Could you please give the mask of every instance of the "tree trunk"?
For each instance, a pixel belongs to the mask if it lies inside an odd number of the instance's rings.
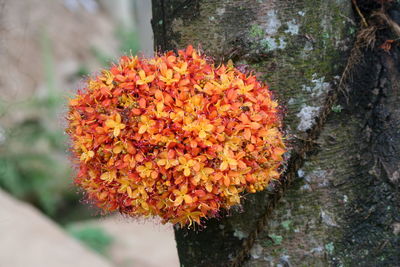
[[[189,44],[198,45],[218,63],[232,59],[236,65],[246,66],[267,82],[285,108],[285,122],[290,150],[286,169],[280,182],[272,184],[263,192],[247,195],[242,208],[230,211],[221,218],[209,220],[202,230],[175,229],[181,266],[209,266],[238,265],[257,266],[293,265],[316,266],[332,265],[357,266],[384,266],[400,264],[400,197],[399,193],[400,175],[400,156],[399,59],[400,51],[395,41],[387,53],[379,46],[386,40],[399,38],[390,29],[388,22],[396,30],[396,20],[400,19],[399,6],[395,3],[381,11],[393,18],[369,15],[380,6],[377,1],[361,1],[360,10],[367,18],[369,25],[361,33],[369,33],[369,39],[360,33],[355,41],[357,28],[350,0],[323,1],[297,0],[244,1],[221,0],[184,1],[153,0],[153,26],[156,49],[163,50],[182,48]],[[375,47],[365,47],[364,42],[375,40]],[[348,90],[345,95],[339,93],[342,88]]]

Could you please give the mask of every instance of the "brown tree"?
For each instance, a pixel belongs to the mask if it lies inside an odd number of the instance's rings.
[[[400,7],[397,1],[369,0],[310,1],[306,0],[153,0],[153,26],[156,50],[168,50],[182,48],[189,44],[198,45],[218,63],[232,59],[235,64],[253,71],[268,83],[283,107],[287,142],[290,147],[285,171],[280,181],[272,184],[263,192],[244,196],[245,200],[241,208],[229,211],[220,218],[207,221],[202,229],[176,229],[177,248],[182,266],[274,266],[278,264],[285,266],[392,266],[400,264],[400,111],[399,74],[400,68],[398,40],[400,36]]]

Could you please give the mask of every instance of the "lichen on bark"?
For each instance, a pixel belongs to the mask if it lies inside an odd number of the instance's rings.
[[[288,131],[292,149],[291,155],[295,154],[298,148],[295,137],[304,138],[307,127],[298,127],[303,118],[299,114],[304,107],[314,107],[316,111],[324,104],[323,100],[336,83],[336,78],[344,68],[345,59],[354,37],[348,33],[353,19],[350,0],[330,1],[313,1],[309,0],[295,1],[258,1],[254,0],[238,1],[165,1],[153,1],[153,26],[155,33],[156,48],[164,50],[182,48],[190,44],[202,47],[206,53],[213,56],[216,64],[232,59],[235,64],[253,71],[261,78],[266,80],[284,107],[285,126]],[[279,195],[275,190],[280,187],[278,182],[262,193],[246,195],[242,209],[229,211],[229,216],[208,221],[205,229],[197,231],[181,229],[176,231],[181,264],[187,266],[222,265],[230,261],[241,248],[242,242],[257,225],[258,221],[265,212],[265,207]],[[313,123],[311,115],[310,123]]]

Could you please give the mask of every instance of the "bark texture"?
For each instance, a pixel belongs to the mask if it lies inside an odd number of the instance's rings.
[[[396,45],[388,54],[377,46],[372,50],[366,51],[363,63],[358,65],[348,86],[349,95],[335,104],[338,81],[345,67],[348,55],[353,43],[356,25],[350,0],[324,1],[299,0],[243,1],[216,0],[190,1],[153,0],[153,26],[157,50],[181,49],[189,44],[199,45],[218,62],[232,59],[234,63],[253,70],[270,85],[285,110],[285,124],[291,145],[285,179],[280,183],[273,184],[263,192],[247,195],[242,207],[218,219],[209,220],[203,229],[197,231],[181,229],[175,231],[181,266],[218,266],[239,264],[238,254],[250,252],[251,256],[246,264],[250,266],[264,266],[280,264],[287,266],[361,265],[398,264],[400,221],[399,208],[400,115],[398,105],[399,72],[398,49]],[[393,39],[389,30],[379,30],[376,43],[380,44],[386,39]],[[294,181],[281,201],[275,205],[283,190],[293,179]],[[367,14],[377,6],[366,5],[360,7]],[[395,5],[388,11],[394,18],[399,7]],[[257,227],[262,230],[253,244]],[[330,110],[335,111],[330,114],[325,124],[326,116]],[[264,216],[276,208],[270,217]]]

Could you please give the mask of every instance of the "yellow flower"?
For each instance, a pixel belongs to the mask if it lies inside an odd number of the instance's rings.
[[[146,76],[145,72],[142,70],[139,71],[140,80],[137,81],[136,84],[141,85],[142,85],[152,82],[154,80],[155,76],[153,75]]]
[[[105,172],[100,176],[100,179],[106,181],[108,183],[110,183],[116,179],[117,173],[114,169],[113,171]]]
[[[89,152],[85,146],[81,146],[81,148],[83,152],[80,157],[80,160],[86,162],[90,160],[90,159],[94,157],[95,153],[91,150]]]
[[[146,131],[149,132],[149,129],[155,125],[157,123],[153,120],[151,120],[146,116],[143,115],[139,118],[141,119],[141,123],[139,125],[139,129],[138,133],[141,134],[145,133]]]
[[[188,65],[187,62],[185,62],[180,66],[182,67],[173,67],[173,69],[181,75],[184,75],[188,73],[187,69]]]
[[[156,110],[154,111],[154,115],[155,114],[157,118],[166,117],[168,117],[169,114],[168,113],[163,111],[164,107],[164,103],[162,102],[158,102],[156,105]]]
[[[112,150],[114,154],[118,154],[122,152],[124,148],[122,144],[118,144],[114,146]]]
[[[254,88],[254,84],[253,83],[249,85],[245,85],[242,79],[240,79],[236,82],[236,86],[237,85],[239,89],[238,92],[241,94],[245,95],[249,94],[250,91]]]
[[[242,144],[242,139],[236,136],[231,136],[233,137],[228,138],[225,144],[225,148],[229,149],[233,151],[235,151],[239,150]]]
[[[221,106],[221,100],[219,100],[215,106],[217,109],[218,114],[222,115],[226,112],[230,110],[229,109],[231,108],[231,105],[230,104],[226,104]]]
[[[199,131],[199,137],[202,139],[206,138],[208,134],[209,134],[213,131],[214,127],[214,125],[210,124],[209,121],[205,120],[200,120],[198,124],[195,128],[196,129]]]
[[[209,121],[205,119],[201,119],[191,122],[191,120],[190,119],[186,119],[187,118],[186,116],[185,120],[186,125],[185,125],[181,128],[186,131],[196,131],[198,132],[198,136],[202,139],[204,139],[209,135],[207,134],[211,134],[214,129],[214,125],[209,122]]]
[[[183,120],[185,112],[183,110],[179,109],[178,109],[176,110],[174,111],[176,112],[171,112],[170,115],[170,119],[174,121],[175,122],[179,122]]]
[[[121,133],[119,132],[127,126],[121,122],[121,116],[117,112],[116,114],[114,119],[110,119],[106,120],[105,124],[108,128],[112,128],[114,129],[113,132],[114,137],[116,137]]]
[[[145,164],[137,167],[136,169],[139,173],[140,177],[145,178],[152,177],[150,178],[155,178],[158,176],[158,172],[153,169],[153,163],[151,162],[146,162]]]
[[[228,201],[228,206],[232,206],[240,203],[240,197],[239,193],[241,192],[238,192],[237,187],[233,186],[229,186],[224,190],[224,194],[228,197],[229,203]]]
[[[201,180],[204,181],[208,181],[210,176],[210,174],[214,173],[214,169],[206,167],[205,168],[201,168],[195,175],[193,179],[193,180],[196,184],[200,182]]]
[[[189,176],[191,173],[191,167],[195,166],[196,163],[195,160],[189,159],[189,161],[186,157],[182,156],[180,158],[179,156],[179,161],[180,165],[177,168],[178,171],[182,171],[183,169],[185,177],[186,176]]]
[[[177,159],[171,158],[168,157],[168,153],[167,152],[163,152],[160,154],[161,160],[160,158],[157,162],[157,164],[161,166],[165,166],[165,169],[169,169],[170,168],[178,165],[179,163],[179,161]]]
[[[173,70],[171,69],[167,69],[167,66],[165,64],[161,64],[160,70],[162,75],[159,76],[159,79],[164,82],[165,82],[166,85],[170,85],[175,82],[179,81],[179,79],[177,79],[173,78]]]
[[[224,149],[223,153],[221,153],[222,162],[220,166],[220,170],[223,171],[229,168],[234,169],[236,169],[236,167],[238,164],[237,160],[234,157],[234,153],[228,149]]]
[[[121,97],[121,105],[122,103],[124,107],[128,107],[132,108],[135,104],[136,102],[133,98],[132,96],[125,94],[124,93]]]
[[[107,84],[105,85],[111,85],[113,81],[114,77],[114,76],[111,72],[107,70],[103,70],[102,72],[103,76],[99,78],[103,81]]]
[[[216,81],[212,81],[212,84],[216,86],[222,91],[226,90],[227,89],[228,89],[231,84],[231,82],[228,75],[224,74],[223,73],[220,77],[221,84]]]
[[[138,197],[133,194],[133,191],[131,186],[131,182],[126,176],[119,181],[121,185],[120,186],[118,190],[118,193],[127,193],[130,198],[133,198]]]
[[[191,112],[195,111],[202,110],[204,106],[203,101],[203,96],[199,94],[197,94],[190,98],[185,106],[185,111],[187,112]]]
[[[176,197],[174,201],[174,206],[179,206],[183,201],[187,204],[191,204],[193,201],[192,197],[191,196],[187,194],[188,190],[188,189],[187,185],[182,185],[184,186],[181,186],[180,190],[174,190],[173,193]]]

